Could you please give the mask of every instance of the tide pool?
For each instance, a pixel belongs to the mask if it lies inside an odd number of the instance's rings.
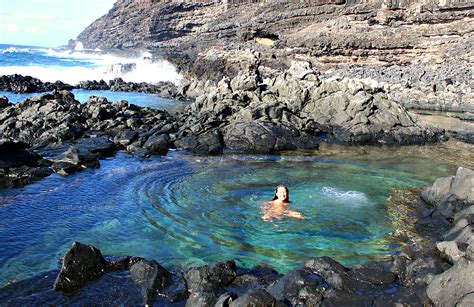
[[[236,154],[229,153],[221,156],[201,156],[172,150],[167,156],[142,160],[122,152],[115,157],[101,161],[101,168],[88,170],[64,178],[55,174],[23,188],[0,190],[0,254],[1,286],[13,279],[20,280],[58,267],[58,262],[74,241],[95,245],[105,255],[123,256],[132,255],[155,259],[166,268],[174,269],[234,258],[240,266],[270,265],[282,272],[286,272],[308,258],[327,255],[349,266],[375,259],[386,259],[398,249],[399,243],[390,235],[398,223],[390,207],[390,194],[397,190],[430,185],[437,177],[454,175],[458,166],[473,167],[472,145],[455,143],[401,148],[350,147],[323,147],[319,151],[293,153],[271,156]],[[286,184],[290,191],[291,209],[303,213],[305,220],[284,219],[272,223],[261,221],[261,204],[273,197],[273,187],[278,184]]]

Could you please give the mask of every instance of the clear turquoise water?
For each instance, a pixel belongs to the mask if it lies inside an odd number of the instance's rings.
[[[297,154],[277,156],[228,155],[211,157],[172,152],[167,156],[141,160],[123,153],[101,162],[101,169],[84,171],[65,178],[53,175],[37,183],[18,189],[0,190],[0,285],[12,279],[20,280],[57,267],[59,259],[75,240],[96,246],[106,255],[134,255],[154,259],[170,269],[234,258],[240,265],[248,267],[259,264],[270,265],[284,273],[310,257],[328,255],[348,265],[387,257],[398,248],[390,236],[394,223],[387,209],[387,198],[394,189],[426,186],[441,176],[453,175],[459,165],[473,167],[472,146],[464,150],[464,155],[457,149],[439,145],[428,147],[416,147],[401,149],[378,149],[347,147],[323,149],[316,155]],[[291,209],[302,212],[306,219],[302,221],[290,219],[269,223],[261,220],[261,204],[272,197],[273,187],[280,182],[290,187]]]

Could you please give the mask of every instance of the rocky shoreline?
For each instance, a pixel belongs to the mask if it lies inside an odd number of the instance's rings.
[[[414,306],[428,305],[441,306],[471,306],[474,302],[474,238],[473,234],[474,194],[474,171],[459,167],[455,176],[439,178],[432,186],[422,190],[420,206],[426,208],[414,223],[413,227],[432,227],[438,229],[425,238],[429,244],[420,245],[414,244],[405,247],[389,261],[370,262],[366,264],[348,268],[328,257],[311,258],[284,275],[268,267],[239,268],[233,260],[181,270],[169,271],[154,260],[149,260],[138,257],[104,258],[99,250],[94,247],[75,242],[63,258],[60,271],[51,271],[30,279],[13,283],[0,289],[0,300],[8,305],[29,304],[44,302],[59,304],[82,304],[92,295],[104,304],[112,303],[185,306],[335,306],[348,305],[383,306],[400,304]]]
[[[182,149],[211,154],[220,154],[225,149],[259,153],[276,153],[284,150],[315,149],[321,141],[359,145],[372,144],[381,145],[401,145],[434,143],[447,139],[442,129],[417,123],[403,107],[389,98],[384,89],[370,80],[346,79],[320,79],[320,73],[307,62],[296,62],[284,73],[259,66],[259,55],[248,50],[248,57],[253,63],[248,70],[242,71],[232,79],[226,77],[217,83],[196,81],[182,84],[178,89],[173,85],[173,95],[189,99],[189,103],[179,112],[172,114],[165,111],[139,107],[124,101],[109,102],[105,98],[92,96],[86,103],[80,104],[69,91],[60,90],[27,99],[17,104],[11,104],[3,97],[0,112],[0,133],[1,144],[11,157],[20,157],[15,152],[38,154],[46,159],[14,161],[5,160],[1,165],[3,186],[23,184],[48,175],[53,171],[64,176],[81,169],[100,166],[98,159],[112,155],[121,148],[139,157],[146,157],[154,154],[165,155],[170,148]],[[144,84],[118,83],[127,89],[136,89]]]

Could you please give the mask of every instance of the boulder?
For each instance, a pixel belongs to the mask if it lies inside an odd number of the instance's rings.
[[[61,161],[57,161],[52,164],[52,168],[55,173],[57,173],[62,176],[67,176],[78,171],[79,170],[79,166],[75,164],[69,162]]]
[[[114,143],[109,140],[109,136],[105,135],[101,135],[99,136],[95,136],[85,137],[78,139],[73,142],[74,146],[76,146],[80,148],[84,148],[97,157],[102,158],[109,157],[114,155],[118,149]]]
[[[162,293],[164,289],[168,286],[171,280],[171,273],[165,269],[154,260],[150,261],[144,259],[137,262],[130,267],[130,273],[131,277],[134,282],[142,287],[146,303],[149,304],[153,302],[155,298],[158,293]]]
[[[453,194],[457,195],[460,199],[466,199],[470,203],[474,203],[474,171],[463,167],[459,167],[454,178],[450,191]]]
[[[30,166],[35,166],[41,158],[38,154],[33,153],[32,151],[28,150],[29,146],[28,144],[21,142],[16,142],[6,139],[0,139],[0,168],[6,169],[25,165]]]
[[[245,269],[239,268],[237,271],[237,276],[228,287],[240,293],[245,292],[251,289],[258,288],[266,287],[282,277],[277,271],[269,267],[264,267],[258,266],[251,269]]]
[[[175,145],[179,148],[196,152],[203,152],[209,154],[221,154],[223,150],[223,146],[221,143],[221,135],[216,129],[207,131],[198,135],[192,134],[186,136],[179,139],[175,141]]]
[[[456,176],[439,178],[434,182],[432,186],[424,189],[421,194],[422,199],[433,206],[438,206],[445,197],[447,201],[451,201],[447,198],[452,194],[459,199],[465,199],[469,203],[474,203],[474,171],[461,167],[457,169]],[[449,207],[449,204],[444,205]]]
[[[462,258],[455,263],[453,267],[440,274],[435,276],[428,286],[426,292],[428,296],[436,306],[460,306],[460,302],[467,302],[471,300],[468,296],[472,294],[474,290],[474,261]]]
[[[183,276],[186,282],[189,293],[198,292],[213,292],[215,289],[223,287],[228,285],[235,279],[236,275],[235,268],[236,270],[235,261],[224,261],[212,265],[208,265],[199,267],[194,267],[188,270]]]
[[[114,137],[114,143],[124,146],[126,146],[134,142],[138,137],[138,132],[135,131],[130,129],[126,129],[121,131]]]
[[[143,146],[152,154],[161,155],[166,155],[168,151],[170,138],[169,137],[169,136],[165,134],[160,134],[162,135],[153,135],[149,137]]]
[[[421,198],[427,203],[433,206],[437,206],[445,195],[449,193],[451,187],[454,180],[454,176],[450,177],[445,177],[436,179],[432,186],[427,188],[423,189],[421,193]]]
[[[348,280],[350,279],[349,274],[349,270],[336,261],[329,257],[320,257],[309,260],[302,264],[302,267],[305,267],[311,269],[313,273],[323,277],[326,282],[332,287],[338,289],[344,289],[348,290],[349,288]]]
[[[13,104],[9,103],[9,102],[8,98],[4,96],[0,96],[0,109],[2,109],[10,106]]]
[[[313,272],[313,270],[307,267],[302,267],[291,271],[268,287],[267,290],[273,297],[280,301],[287,301],[291,303],[291,305],[301,305],[314,306],[320,304],[324,293],[326,290],[332,288],[326,282],[323,277]]]
[[[14,186],[20,186],[28,184],[36,181],[47,176],[52,175],[53,171],[50,167],[44,166],[33,167],[25,166],[14,168],[10,168],[8,172],[8,176],[5,181],[5,186],[9,185],[10,182]],[[0,177],[2,177],[1,173]]]
[[[424,257],[420,257],[412,261],[407,264],[406,269],[402,283],[405,286],[425,286],[430,283],[434,276],[443,272],[445,267],[438,257],[431,257],[428,256]]]
[[[103,275],[107,268],[107,262],[103,257],[100,251],[94,247],[77,242],[74,242],[72,246],[66,254],[62,261],[62,267],[54,283],[54,289],[60,291],[69,292],[84,286],[89,282],[97,279]]]
[[[275,298],[269,293],[264,289],[258,288],[256,289],[250,290],[230,303],[229,307],[235,307],[256,306],[276,306],[277,303]]]
[[[237,294],[236,294],[232,292],[227,292],[223,294],[218,298],[216,304],[215,302],[215,307],[226,307],[230,305],[237,297]]]
[[[441,241],[443,242],[438,242],[436,245],[437,249],[440,251],[441,255],[451,263],[453,264],[465,256],[465,252],[460,251],[459,247],[457,242],[453,241]]]
[[[203,289],[195,289],[189,296],[189,297],[186,302],[185,306],[188,307],[202,307],[213,306],[217,303],[218,299],[218,297],[214,292],[210,291],[206,291]]]
[[[468,207],[469,207],[470,203],[469,202],[466,198],[460,198],[458,195],[454,194],[447,193],[441,200],[438,206],[438,209],[443,216],[447,219],[451,220],[454,218],[455,214],[463,210]]]
[[[473,235],[474,227],[473,228],[474,224],[473,221],[465,218],[460,218],[455,224],[452,228],[443,235],[443,239],[447,241],[455,241],[459,243],[467,243],[469,240]]]
[[[63,160],[64,162],[68,162],[77,165],[85,165],[94,162],[98,163],[98,161],[97,156],[90,152],[87,148],[78,146],[76,145],[71,145],[68,149],[64,154],[64,158]]]

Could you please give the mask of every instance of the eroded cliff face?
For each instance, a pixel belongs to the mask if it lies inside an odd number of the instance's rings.
[[[147,50],[156,56],[168,58],[181,66],[183,74],[194,78],[218,81],[224,76],[234,77],[242,70],[253,69],[258,65],[282,71],[288,68],[294,60],[307,61],[323,72],[330,72],[343,77],[373,78],[379,81],[400,85],[404,88],[419,88],[422,93],[431,92],[437,95],[441,91],[448,93],[435,101],[458,100],[464,104],[472,98],[472,83],[474,28],[474,0],[425,0],[421,1],[405,0],[321,0],[302,3],[298,1],[195,1],[188,3],[181,1],[135,0],[118,0],[108,14],[102,17],[85,29],[77,38],[87,48],[126,51]],[[245,49],[250,49],[258,53],[257,61],[246,57]],[[451,92],[457,97],[451,98]]]

